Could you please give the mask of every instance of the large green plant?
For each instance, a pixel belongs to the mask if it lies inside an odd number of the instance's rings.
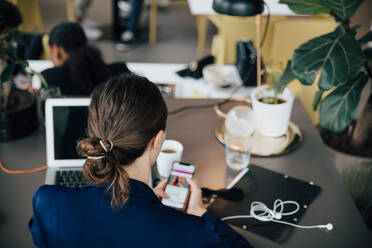
[[[354,119],[356,109],[360,99],[361,92],[369,78],[372,78],[371,68],[372,60],[372,48],[362,49],[363,45],[372,40],[372,33],[371,31],[358,40],[355,38],[358,26],[350,27],[350,19],[363,0],[280,0],[280,3],[287,4],[290,9],[296,13],[310,15],[323,13],[332,15],[339,24],[337,28],[332,32],[310,40],[295,50],[292,59],[288,63],[282,75],[274,87],[278,92],[294,79],[298,79],[303,85],[310,85],[317,83],[319,88],[314,98],[313,105],[315,111],[320,105],[320,111],[319,122],[322,127],[335,132],[340,132],[346,129]],[[322,97],[325,91],[332,91],[323,99]]]

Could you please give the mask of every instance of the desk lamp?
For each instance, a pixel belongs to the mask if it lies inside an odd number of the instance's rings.
[[[212,8],[218,13],[233,16],[239,16],[243,17],[252,16],[256,16],[256,35],[257,57],[257,86],[261,86],[261,71],[260,48],[260,34],[261,14],[264,8],[264,1],[260,0],[214,0]]]

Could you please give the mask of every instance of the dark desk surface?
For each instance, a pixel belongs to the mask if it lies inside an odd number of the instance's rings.
[[[322,191],[309,208],[299,224],[309,225],[333,223],[335,229],[331,232],[320,230],[309,230],[295,229],[287,241],[282,244],[275,243],[251,233],[244,234],[254,247],[361,247],[371,247],[372,241],[372,235],[363,222],[349,194],[343,186],[341,179],[332,163],[330,155],[299,101],[297,100],[294,105],[292,120],[300,126],[304,136],[304,140],[301,146],[295,151],[287,155],[273,158],[252,158],[251,163],[307,181],[312,181],[321,187]],[[168,138],[175,139],[183,143],[184,149],[183,161],[198,164],[196,175],[201,185],[213,188],[220,188],[224,186],[225,167],[226,169],[224,147],[214,138],[214,128],[217,118],[212,108],[205,109],[189,110],[176,115],[169,116],[168,123]],[[28,221],[32,215],[32,196],[36,189],[44,183],[45,172],[27,175],[10,175],[0,172],[0,247],[32,247],[32,240],[27,227]],[[7,143],[0,143],[0,158],[9,169],[25,169],[38,167],[46,164],[44,128],[40,128],[37,132],[25,138]],[[171,99],[166,101],[170,110],[189,104],[195,105],[213,102],[217,100],[189,100]]]

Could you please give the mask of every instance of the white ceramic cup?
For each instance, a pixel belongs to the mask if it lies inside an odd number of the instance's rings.
[[[257,88],[253,91],[251,95],[253,111],[254,111],[256,118],[256,123],[257,125],[256,130],[258,130],[261,135],[269,137],[278,137],[283,135],[287,132],[290,118],[291,114],[294,97],[293,93],[286,87],[282,93],[277,96],[285,101],[285,103],[277,104],[268,104],[260,102],[259,99],[266,97],[271,97],[275,96],[274,91],[272,90],[267,91],[267,86],[262,86]]]
[[[181,161],[182,158],[183,146],[181,143],[175,140],[165,140],[162,146],[161,150],[157,159],[157,169],[160,176],[165,178],[170,176],[171,169],[173,162],[177,161]]]

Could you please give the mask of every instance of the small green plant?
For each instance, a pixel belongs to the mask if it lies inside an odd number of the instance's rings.
[[[28,76],[31,82],[33,75],[38,76],[45,87],[47,87],[47,84],[43,76],[39,73],[30,68],[28,62],[20,58],[17,54],[17,48],[14,44],[18,42],[20,38],[20,33],[16,27],[12,29],[6,30],[0,33],[0,73],[1,71],[0,80],[0,111],[6,111],[9,97],[11,93],[11,80],[17,68]]]
[[[360,39],[356,39],[356,31],[360,26],[351,27],[350,23],[350,19],[363,1],[364,0],[280,0],[280,3],[287,4],[290,9],[298,14],[312,15],[317,14],[328,14],[334,17],[339,24],[337,28],[332,32],[315,38],[310,40],[295,50],[292,59],[289,60],[282,74],[274,86],[275,92],[281,92],[291,80],[297,79],[304,85],[311,85],[315,83],[318,85],[318,90],[315,95],[313,102],[313,110],[320,108],[319,122],[322,127],[336,133],[341,132],[349,127],[350,123],[354,120],[356,109],[360,100],[361,92],[368,80],[368,78],[372,78],[372,48],[364,48],[365,44],[372,40],[372,34],[371,30]],[[324,99],[323,96],[325,92],[330,92]]]
[[[279,104],[284,102],[278,97],[282,92],[284,90],[285,86],[282,88],[276,87],[278,86],[277,82],[278,82],[282,74],[284,69],[284,65],[281,63],[270,63],[265,67],[265,71],[264,78],[265,76],[265,81],[268,86],[267,90],[271,90],[273,89],[275,93],[273,97],[266,97],[259,99],[262,102],[268,104]]]

